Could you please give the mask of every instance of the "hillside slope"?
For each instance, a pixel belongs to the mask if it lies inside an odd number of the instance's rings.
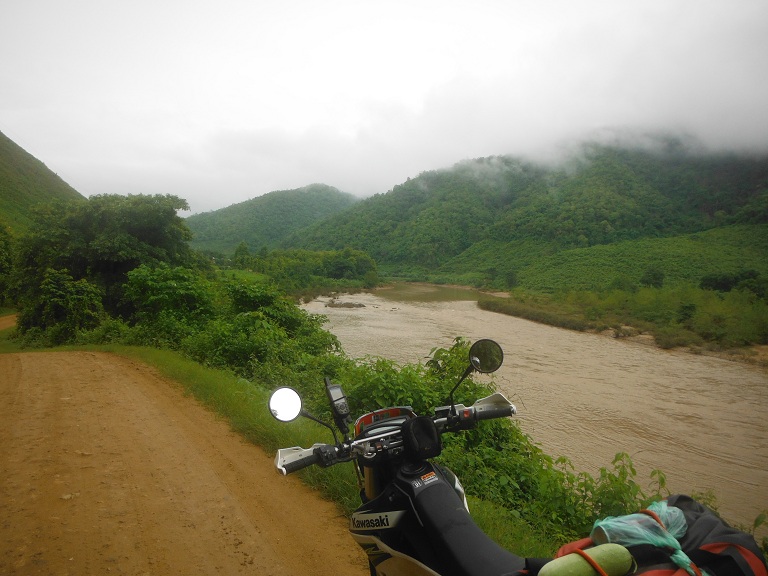
[[[560,166],[544,166],[509,157],[492,157],[459,163],[451,169],[427,172],[396,187],[388,193],[374,196],[338,215],[292,235],[285,246],[321,249],[348,247],[367,251],[384,267],[436,270],[479,242],[516,243],[534,248],[537,253],[581,248],[643,238],[667,237],[737,223],[759,224],[768,222],[768,158],[725,154],[700,155],[675,149],[660,152],[586,144],[579,153]]]
[[[215,211],[188,217],[186,221],[193,234],[192,246],[196,249],[217,252],[232,253],[241,242],[245,242],[250,250],[276,247],[289,235],[314,223],[345,210],[358,201],[354,196],[341,192],[335,188],[320,184],[314,184],[299,189],[273,192]]]
[[[31,226],[30,211],[34,205],[58,200],[83,200],[83,196],[65,182],[42,162],[21,148],[0,131],[0,226],[8,227],[13,235],[17,235],[24,232]]]
[[[556,292],[572,290],[604,290],[614,287],[637,286],[648,269],[659,270],[663,275],[665,285],[698,284],[703,277],[710,274],[724,273],[735,274],[750,269],[768,277],[768,224],[741,224],[714,228],[700,232],[659,238],[652,237],[581,248],[553,250],[547,245],[528,242],[502,242],[489,240],[477,243],[436,270],[431,279],[457,281],[468,285],[489,286],[508,288],[515,286],[541,292]]]

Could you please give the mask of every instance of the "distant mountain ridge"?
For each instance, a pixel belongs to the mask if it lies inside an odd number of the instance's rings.
[[[673,140],[654,148],[588,143],[560,165],[547,165],[505,155],[463,161],[447,169],[427,171],[383,193],[361,200],[328,185],[314,184],[299,189],[277,191],[212,212],[187,217],[186,221],[194,236],[192,248],[230,254],[244,241],[251,252],[276,248],[320,250],[360,249],[373,256],[383,273],[414,279],[450,281],[503,288],[518,285],[548,292],[578,285],[595,289],[638,278],[647,267],[659,266],[670,281],[694,281],[703,274],[752,269],[768,276],[768,155],[693,152]],[[0,226],[18,236],[30,226],[32,205],[59,200],[85,199],[39,161],[0,133]]]
[[[313,249],[336,249],[347,247],[364,250],[386,268],[437,270],[480,242],[498,247],[513,242],[518,250],[493,259],[503,267],[515,268],[528,258],[519,248],[538,254],[646,238],[660,238],[701,231],[729,224],[768,224],[768,157],[730,154],[692,154],[678,148],[657,151],[590,144],[562,165],[553,167],[504,156],[464,161],[449,169],[422,173],[388,192],[366,199],[346,211],[293,234],[283,246]]]
[[[232,254],[240,242],[245,242],[249,250],[274,249],[293,233],[341,212],[352,206],[358,199],[333,187],[322,184],[313,184],[297,189],[272,192],[222,209],[187,217],[186,222],[193,234],[192,247],[200,250]]]
[[[84,200],[83,196],[47,167],[44,163],[37,159],[0,132],[0,226],[7,226],[14,235],[24,233],[32,224],[30,213],[33,206],[40,203],[46,203],[57,200]]]

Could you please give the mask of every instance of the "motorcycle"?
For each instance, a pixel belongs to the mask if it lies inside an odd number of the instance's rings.
[[[335,444],[316,443],[310,448],[295,447],[279,449],[275,459],[276,470],[285,475],[315,464],[325,467],[353,461],[360,485],[362,505],[351,514],[349,530],[353,538],[367,554],[372,576],[414,575],[419,576],[487,576],[517,573],[526,568],[526,560],[502,548],[482,531],[471,518],[463,489],[458,479],[449,469],[430,461],[441,453],[441,435],[472,429],[482,420],[511,417],[517,413],[516,407],[499,392],[478,400],[470,406],[454,403],[453,396],[463,380],[473,372],[493,373],[503,364],[502,348],[493,340],[483,339],[474,343],[469,350],[469,365],[449,394],[447,405],[436,408],[432,416],[419,416],[408,406],[388,407],[364,414],[354,421],[352,438],[349,429],[352,419],[347,399],[341,387],[325,378],[325,387],[335,424],[344,439],[339,440],[333,427],[303,410],[301,398],[295,390],[285,387],[275,391],[269,400],[269,408],[274,417],[287,423],[302,415],[330,428]]]
[[[481,420],[511,417],[518,411],[500,392],[478,400],[468,407],[454,402],[454,393],[471,372],[493,373],[503,364],[503,352],[496,342],[486,339],[475,342],[469,350],[469,365],[450,391],[446,405],[436,408],[432,416],[419,416],[408,406],[388,407],[364,414],[355,420],[350,438],[351,411],[342,387],[325,378],[325,389],[336,428],[304,411],[301,398],[294,389],[283,387],[273,392],[268,405],[273,416],[284,423],[303,415],[331,429],[335,444],[316,443],[310,448],[293,447],[278,450],[274,465],[283,476],[315,464],[325,468],[344,462],[353,462],[360,486],[361,505],[351,514],[349,530],[353,538],[367,554],[371,576],[564,576],[597,575],[616,576],[630,573],[678,574],[680,568],[688,574],[765,574],[766,564],[753,537],[725,524],[704,507],[685,496],[675,495],[666,499],[685,520],[680,542],[666,530],[671,521],[650,510],[596,522],[590,537],[562,546],[555,558],[522,558],[499,546],[473,522],[460,481],[449,469],[430,461],[442,453],[441,435],[474,429]],[[668,503],[655,501],[649,508],[659,504],[660,515]],[[344,436],[340,441],[336,429]]]

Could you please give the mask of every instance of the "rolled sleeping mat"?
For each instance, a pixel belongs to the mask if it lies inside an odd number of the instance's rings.
[[[631,554],[623,545],[608,543],[583,550],[608,576],[625,576],[633,568],[634,560]],[[590,562],[579,553],[574,552],[548,562],[539,572],[539,576],[599,576],[599,572],[594,569]]]

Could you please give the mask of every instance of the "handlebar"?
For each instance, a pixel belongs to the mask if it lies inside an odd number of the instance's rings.
[[[378,450],[398,448],[402,445],[402,436],[399,430],[389,430],[379,435],[375,435],[368,438],[344,442],[336,446],[318,442],[309,448],[294,447],[279,449],[275,459],[275,466],[284,476],[315,464],[325,467],[349,460],[357,456],[370,456]],[[516,407],[501,394],[495,393],[490,396],[477,401],[470,408],[460,404],[435,409],[434,423],[439,433],[473,429],[479,421],[507,417],[517,414]],[[372,443],[378,446],[371,453]]]
[[[516,407],[513,405],[497,407],[491,406],[487,407],[481,410],[476,410],[476,414],[477,420],[484,420],[508,417],[517,414]]]
[[[275,458],[275,468],[284,475],[295,472],[312,465],[319,463],[320,459],[315,449],[323,444],[314,444],[311,448],[305,449],[297,446],[295,447],[279,449]]]
[[[474,428],[479,421],[507,417],[517,414],[517,409],[501,393],[495,393],[490,396],[477,401],[470,408],[460,404],[453,406],[447,406],[436,409],[436,417],[435,422],[440,432],[466,430]]]

